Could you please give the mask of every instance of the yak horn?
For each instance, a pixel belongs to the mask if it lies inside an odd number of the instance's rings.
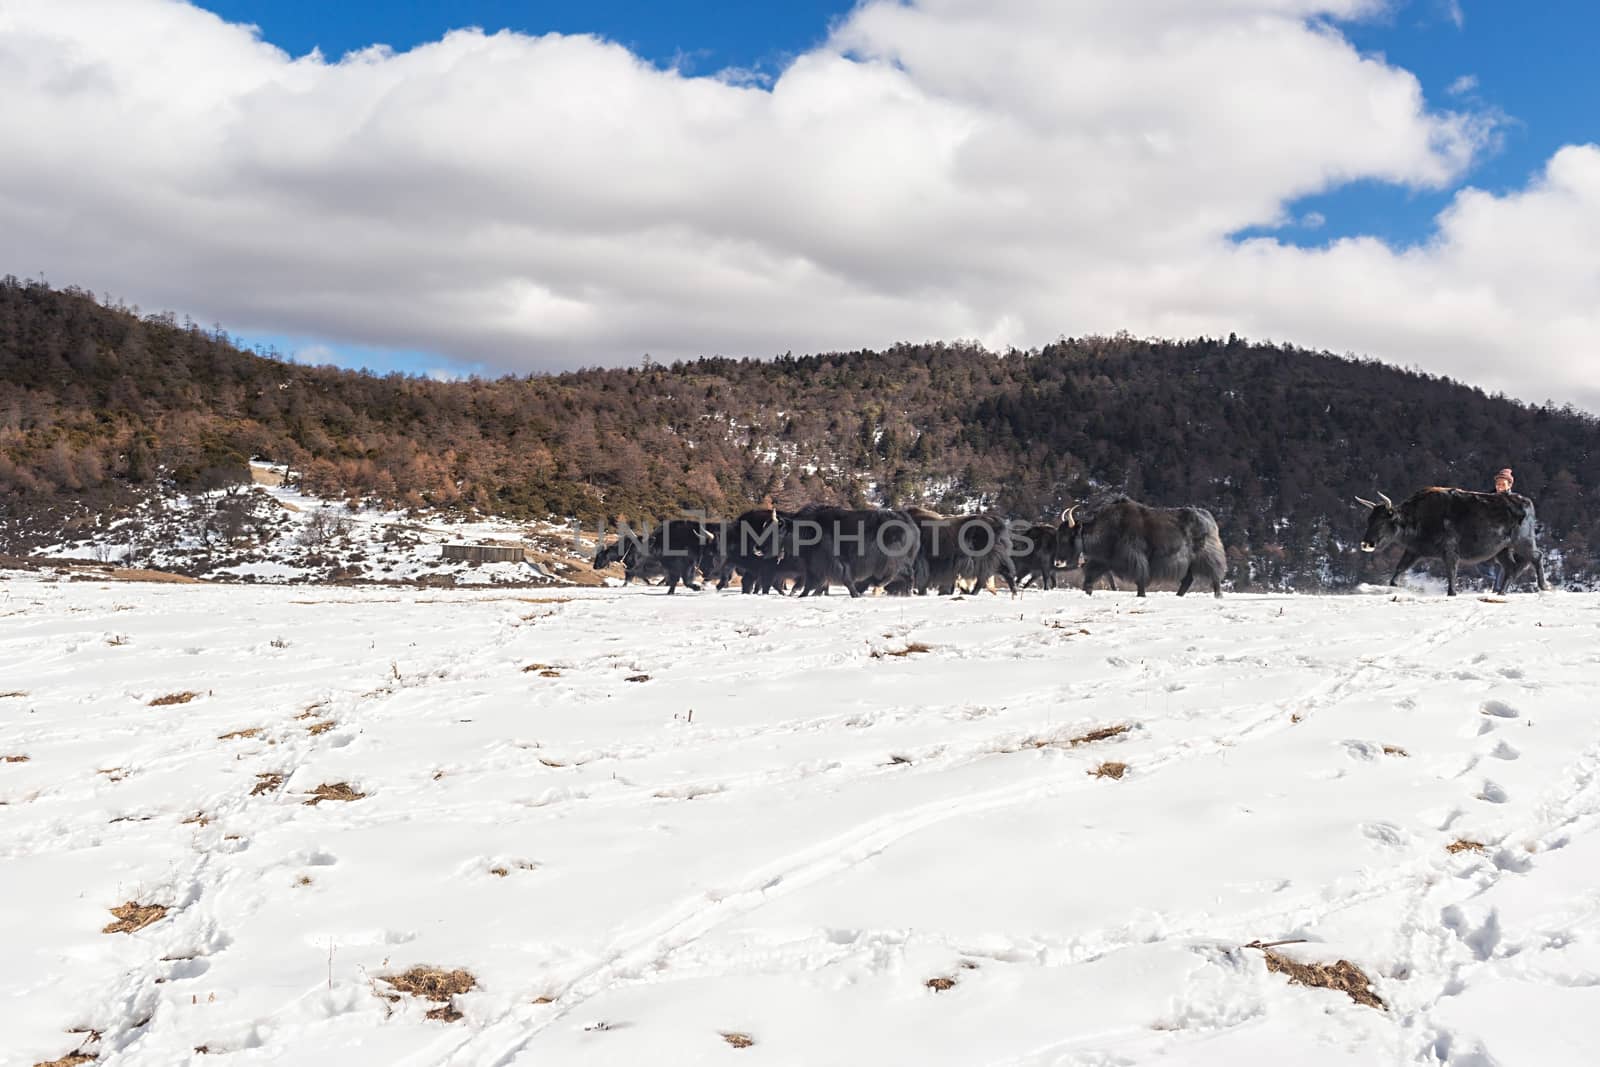
[[[1364,498],[1357,496],[1356,499],[1358,503],[1367,507],[1370,509],[1376,509],[1379,505]]]
[[[1074,514],[1077,505],[1067,508],[1062,514],[1062,521],[1070,528],[1074,528],[1076,525]]]
[[[1394,503],[1381,491],[1377,494],[1384,506],[1392,508]]]

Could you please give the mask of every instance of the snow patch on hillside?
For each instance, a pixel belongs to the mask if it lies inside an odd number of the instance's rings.
[[[173,571],[210,580],[279,583],[337,580],[455,585],[568,585],[584,577],[593,548],[568,529],[549,523],[522,523],[496,519],[466,520],[436,515],[414,516],[401,511],[321,500],[282,483],[283,467],[253,462],[254,484],[233,490],[184,495],[169,487],[145,497],[132,514],[86,536],[43,547],[36,554]],[[498,544],[530,547],[532,556],[523,562],[473,562],[441,558],[446,544]]]

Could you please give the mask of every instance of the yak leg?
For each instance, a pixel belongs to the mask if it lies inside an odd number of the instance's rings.
[[[1211,584],[1213,589],[1214,597],[1220,600],[1223,596],[1220,578],[1212,577]]]
[[[1452,544],[1447,544],[1444,550],[1443,557],[1447,574],[1447,595],[1452,596],[1457,596],[1456,584],[1459,561],[1458,548]]]
[[[1495,578],[1492,588],[1496,596],[1504,593],[1511,582],[1523,572],[1525,565],[1519,564],[1517,557],[1511,549],[1507,547],[1495,556],[1494,563],[1496,569]]]
[[[1084,567],[1084,582],[1083,587],[1086,595],[1092,595],[1092,586],[1099,578],[1108,573],[1109,568],[1102,564],[1086,563]]]
[[[1185,574],[1180,582],[1176,595],[1180,597],[1184,596],[1191,586],[1194,579],[1194,574],[1192,566]]]
[[[1407,548],[1402,554],[1389,583],[1390,586],[1397,586],[1400,575],[1409,569],[1420,556]]]

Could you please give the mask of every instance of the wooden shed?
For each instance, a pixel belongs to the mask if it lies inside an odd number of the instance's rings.
[[[473,545],[447,544],[441,546],[443,558],[476,562],[524,562],[526,552],[522,546],[506,544],[479,544]]]

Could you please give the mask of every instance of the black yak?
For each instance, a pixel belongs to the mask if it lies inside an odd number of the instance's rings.
[[[1475,564],[1493,559],[1500,565],[1494,592],[1502,594],[1510,583],[1531,565],[1540,591],[1547,588],[1536,542],[1534,505],[1527,497],[1513,493],[1485,493],[1452,488],[1435,487],[1419,490],[1397,507],[1386,495],[1379,493],[1380,503],[1357,498],[1370,512],[1360,548],[1371,553],[1398,543],[1403,550],[1389,584],[1397,585],[1399,576],[1420,559],[1439,558],[1445,563],[1448,595],[1455,596],[1458,564]]]
[[[826,594],[831,580],[844,584],[854,598],[870,588],[890,584],[913,575],[920,541],[918,527],[907,513],[884,509],[855,510],[824,506],[809,506],[789,516],[779,516],[781,550],[784,556],[798,563],[804,572],[803,596]]]
[[[1080,517],[1078,505],[1063,511],[1057,552],[1070,564],[1083,557],[1083,589],[1091,594],[1093,583],[1106,573],[1134,583],[1141,598],[1151,580],[1176,580],[1179,584],[1177,594],[1182,597],[1197,578],[1210,583],[1214,596],[1221,598],[1221,583],[1226,571],[1226,559],[1215,520],[1207,510],[1195,507],[1153,508],[1119,495],[1087,508]]]
[[[970,582],[973,593],[985,586],[991,578],[1000,578],[1016,593],[1012,530],[1004,520],[985,514],[946,517],[925,509],[911,508],[906,512],[917,524],[920,540],[912,586],[917,594],[924,594],[931,586],[944,596],[958,591],[963,580]]]

